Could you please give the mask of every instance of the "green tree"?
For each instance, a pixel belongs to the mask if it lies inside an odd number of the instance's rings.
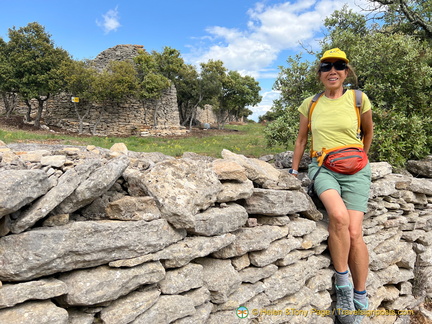
[[[185,64],[183,59],[179,51],[170,47],[164,47],[163,53],[159,53],[155,51],[152,52],[152,56],[153,56],[156,63],[158,72],[170,80],[174,83],[183,68]]]
[[[385,22],[384,27],[390,27],[389,29],[383,28],[388,31],[388,30],[418,37],[425,38],[432,40],[432,1],[428,0],[370,0],[370,2],[376,5],[376,10]]]
[[[200,76],[202,80],[202,86],[205,92],[208,96],[202,103],[211,105],[213,109],[216,113],[218,117],[218,126],[220,121],[219,117],[224,109],[222,106],[224,83],[226,83],[227,75],[228,70],[223,66],[223,62],[219,60],[210,60],[206,63],[200,63],[201,69]]]
[[[248,107],[257,105],[261,101],[262,97],[259,95],[260,87],[258,82],[252,76],[242,76],[236,71],[229,71],[226,83],[224,97],[224,104],[227,108],[227,115],[236,120],[249,116],[252,112]]]
[[[203,79],[202,79],[194,66],[186,64],[179,72],[178,80],[176,80],[177,98],[181,123],[184,126],[189,124],[190,129],[195,121],[197,109],[208,96],[205,88],[203,84]]]
[[[89,61],[78,61],[73,60],[69,61],[65,61],[60,68],[60,72],[64,77],[64,86],[63,88],[67,93],[79,98],[79,102],[74,102],[74,106],[75,112],[79,121],[79,134],[83,133],[83,123],[89,116],[93,106],[92,103],[95,99],[95,89],[94,89],[98,74],[97,70],[93,67]]]
[[[6,116],[9,117],[15,108],[16,104],[17,97],[16,90],[12,86],[11,82],[13,74],[12,68],[9,62],[7,52],[7,43],[0,37],[0,94],[2,98],[5,108],[6,112]]]
[[[432,88],[432,68],[428,64],[432,53],[428,45],[408,35],[394,34],[389,36],[381,33],[374,33],[366,39],[361,39],[353,49],[352,56],[359,74],[362,88],[368,95],[373,103],[375,128],[375,135],[371,150],[371,155],[374,160],[388,161],[397,166],[402,166],[406,160],[422,158],[429,153],[432,146],[431,108],[432,102],[430,95]]]
[[[201,72],[202,86],[208,96],[204,103],[212,105],[213,110],[216,114],[218,126],[221,129],[230,118],[248,117],[253,112],[246,106],[253,106],[257,104],[261,101],[261,96],[258,94],[261,89],[256,81],[252,77],[248,76],[243,77],[237,72],[233,71],[229,71],[223,66],[223,62],[219,60],[216,61],[210,60],[206,63],[201,63]]]
[[[52,95],[60,91],[63,78],[59,75],[58,70],[62,62],[71,59],[65,50],[55,47],[51,37],[40,24],[33,22],[24,27],[17,29],[13,28],[9,30],[9,41],[7,47],[7,53],[13,72],[10,86],[16,90],[26,102],[29,109],[27,117],[29,121],[31,109],[29,100],[35,98],[38,102],[38,107],[34,125],[39,129],[44,103]]]
[[[160,65],[158,63],[158,54],[154,54],[152,55],[144,51],[134,58],[137,70],[138,86],[138,97],[141,101],[150,100],[155,100],[157,104],[153,116],[153,125],[157,127],[157,119],[158,107],[164,91],[170,87],[171,83],[170,79],[165,76],[161,73]],[[147,119],[145,115],[143,119]]]

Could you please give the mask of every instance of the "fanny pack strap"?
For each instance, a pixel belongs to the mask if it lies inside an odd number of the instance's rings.
[[[343,149],[350,148],[359,148],[363,149],[363,145],[357,144],[353,144],[351,145],[346,145],[328,149],[323,148],[321,151],[312,151],[311,157],[316,158],[317,158],[318,166],[321,166],[323,163],[327,155],[331,152],[332,152]]]

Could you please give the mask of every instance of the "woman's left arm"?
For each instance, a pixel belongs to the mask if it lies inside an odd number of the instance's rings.
[[[363,139],[364,149],[366,153],[368,153],[372,142],[373,134],[373,124],[372,115],[372,111],[371,109],[361,115],[361,126],[363,135]]]

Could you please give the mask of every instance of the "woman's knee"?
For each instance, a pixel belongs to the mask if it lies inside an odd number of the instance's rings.
[[[329,214],[329,227],[332,227],[338,230],[341,229],[348,228],[350,224],[350,218],[348,212],[346,212],[342,210],[343,211],[337,211],[330,213]]]
[[[351,226],[349,229],[350,237],[351,244],[362,244],[364,243],[363,238],[363,233],[362,228],[354,227]]]

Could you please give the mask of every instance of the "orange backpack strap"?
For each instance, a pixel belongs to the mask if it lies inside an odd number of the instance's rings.
[[[353,95],[355,97],[354,106],[355,111],[356,111],[358,123],[357,133],[357,137],[360,139],[362,139],[361,128],[361,112],[360,114],[362,107],[362,92],[359,90],[351,90],[354,92]]]
[[[311,158],[312,157],[313,151],[313,140],[311,128],[312,115],[313,111],[314,110],[317,103],[320,98],[324,93],[324,91],[319,93],[318,93],[313,97],[309,106],[308,115],[308,128],[311,134],[310,154]]]

